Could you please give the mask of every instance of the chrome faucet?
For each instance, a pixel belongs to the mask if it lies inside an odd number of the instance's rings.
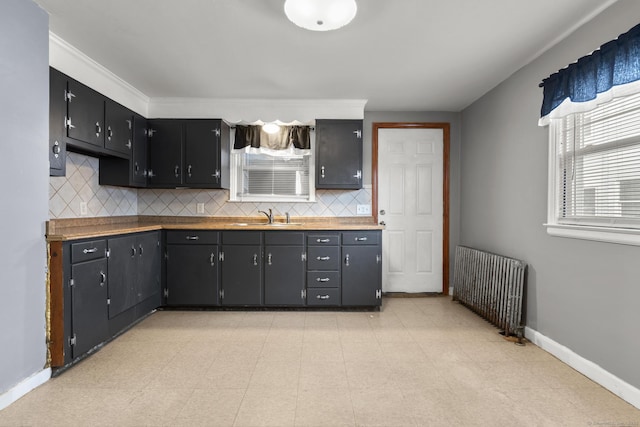
[[[272,209],[268,209],[268,213],[264,211],[259,210],[258,212],[263,214],[267,217],[268,221],[269,224],[273,224],[273,218],[274,220]]]
[[[286,223],[289,224],[291,223],[291,220],[289,212],[287,212],[285,213],[286,219]]]

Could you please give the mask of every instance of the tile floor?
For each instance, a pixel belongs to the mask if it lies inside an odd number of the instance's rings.
[[[79,364],[36,389],[0,413],[0,426],[389,426],[640,426],[640,411],[531,344],[521,347],[502,339],[495,328],[447,297],[423,298],[385,298],[381,312],[157,312]]]

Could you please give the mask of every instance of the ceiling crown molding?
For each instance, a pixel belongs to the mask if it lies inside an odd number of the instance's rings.
[[[54,33],[49,31],[49,65],[125,106],[141,115],[146,116],[148,112],[149,97],[76,48]]]

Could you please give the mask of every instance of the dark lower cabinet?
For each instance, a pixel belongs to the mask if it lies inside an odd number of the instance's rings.
[[[304,232],[297,232],[265,232],[264,283],[265,305],[284,306],[302,306],[305,302],[305,261]]]
[[[102,258],[72,265],[71,270],[71,320],[72,327],[70,342],[73,358],[80,356],[108,338],[108,322],[107,301],[108,297],[107,280],[107,258]]]
[[[381,265],[381,231],[342,232],[342,265],[341,269],[342,283],[341,289],[343,306],[381,306]]]
[[[136,271],[137,283],[136,289],[137,297],[136,302],[140,303],[148,299],[161,292],[161,244],[160,232],[148,232],[139,235],[137,240],[138,264]]]
[[[263,304],[262,259],[262,232],[256,231],[224,231],[222,235],[222,252],[221,259],[222,263],[221,280],[221,304],[231,306],[258,306]]]
[[[166,260],[166,288],[165,292],[166,306],[211,306],[218,305],[219,249],[219,233],[208,231],[167,231]]]

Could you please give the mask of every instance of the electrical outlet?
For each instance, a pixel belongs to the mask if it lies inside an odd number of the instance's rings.
[[[367,204],[358,204],[356,210],[357,215],[370,215],[371,213],[371,205]]]
[[[83,215],[87,215],[88,211],[87,206],[87,202],[80,202],[80,214]]]
[[[204,214],[204,203],[197,203],[196,209],[198,214]]]

